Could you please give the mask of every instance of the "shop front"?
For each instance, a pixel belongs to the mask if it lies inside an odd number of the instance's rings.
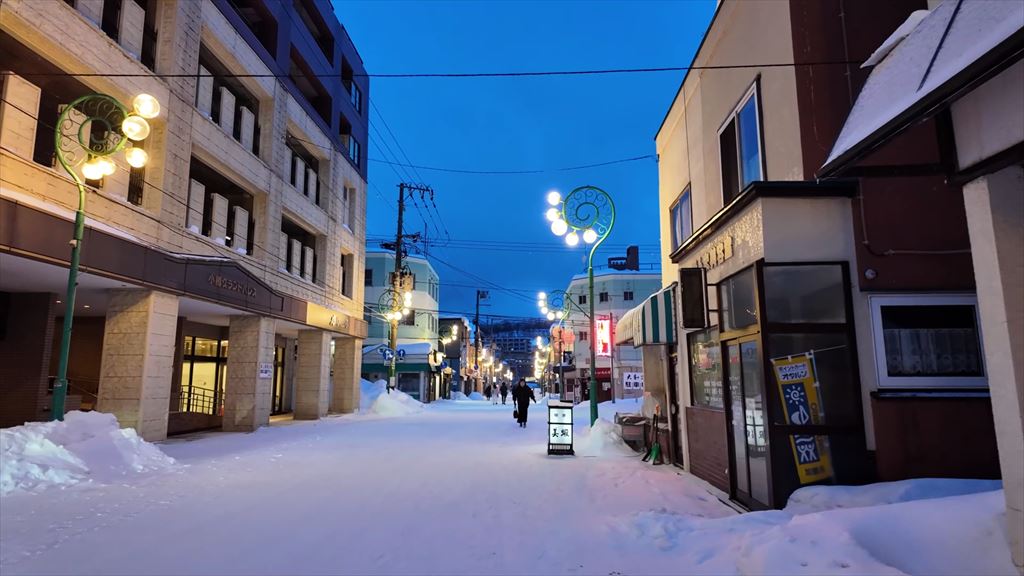
[[[814,200],[767,193],[753,188],[692,236],[673,257],[679,264],[680,307],[685,337],[680,339],[679,398],[687,398],[684,413],[689,470],[727,492],[732,499],[751,509],[781,507],[796,488],[815,483],[860,483],[868,474],[849,262],[852,251],[848,201],[842,189],[823,189]],[[800,378],[794,378],[793,363],[801,366]]]

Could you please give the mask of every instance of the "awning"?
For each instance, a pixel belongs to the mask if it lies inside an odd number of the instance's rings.
[[[819,177],[833,176],[903,130],[936,113],[960,96],[974,83],[984,80],[986,73],[1008,61],[1006,57],[1018,53],[1024,34],[1024,2],[945,1],[924,17],[915,16],[897,31],[865,65],[875,65],[863,87],[825,164],[819,172]]]
[[[672,344],[676,342],[676,333],[674,319],[674,294],[677,283],[673,283],[650,297],[641,304],[625,313],[616,326],[615,335],[616,344],[632,343],[634,347],[653,345]]]

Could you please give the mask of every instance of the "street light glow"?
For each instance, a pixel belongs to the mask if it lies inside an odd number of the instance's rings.
[[[551,226],[551,230],[555,235],[560,236],[564,235],[568,230],[568,222],[560,218],[554,221]]]
[[[565,238],[566,243],[571,247],[578,245],[580,239],[578,234],[574,231],[566,235]]]
[[[548,306],[542,306],[541,309],[541,313],[545,315],[547,314],[549,310],[547,307]]]
[[[597,233],[592,229],[588,229],[584,231],[583,236],[583,240],[588,244],[593,244],[597,239]]]
[[[97,159],[86,161],[82,166],[82,173],[87,180],[100,180],[104,175],[104,169]]]
[[[556,318],[561,319],[564,317],[564,312],[560,310],[556,312]]]
[[[549,311],[548,313],[547,311],[547,316],[548,320],[553,320],[555,319],[555,315],[553,312]]]
[[[546,293],[544,292],[539,292],[538,295],[538,299],[542,301],[546,299]]]
[[[551,190],[547,195],[547,202],[552,206],[556,206],[561,200],[561,196],[559,192],[555,190]]]
[[[134,141],[141,141],[148,137],[150,131],[150,127],[148,123],[143,117],[136,115],[128,115],[121,124],[122,131],[126,137]]]
[[[160,112],[160,105],[157,99],[151,95],[143,93],[136,96],[133,100],[133,108],[135,113],[145,119],[152,119],[157,117]]]
[[[546,218],[550,221],[554,221],[560,217],[560,211],[556,208],[552,207],[547,210],[545,214]]]
[[[542,337],[538,335],[536,338],[536,345],[537,347],[541,347],[543,343]]]
[[[125,158],[129,165],[135,168],[141,168],[145,166],[148,161],[148,154],[142,148],[132,147],[125,150]]]

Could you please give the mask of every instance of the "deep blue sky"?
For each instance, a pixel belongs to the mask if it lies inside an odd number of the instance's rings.
[[[529,78],[371,79],[370,97],[378,111],[370,110],[368,236],[394,235],[398,176],[391,167],[371,160],[401,154],[376,113],[380,112],[413,164],[476,170],[528,170],[583,165],[656,153],[653,138],[683,76],[682,72]],[[369,73],[534,71],[682,66],[689,64],[714,11],[714,1],[662,2],[359,2],[335,0],[336,12],[355,43]],[[498,249],[474,247],[431,248],[431,259],[441,279],[441,312],[472,312],[476,287],[490,290],[491,300],[482,313],[537,317],[535,292],[562,288],[586,265],[583,245],[572,250],[551,233],[543,216],[545,195],[552,188],[567,192],[578,185],[593,184],[610,192],[617,204],[617,222],[611,236],[596,254],[595,263],[605,264],[608,256],[623,256],[625,244],[641,244],[641,262],[658,263],[657,164],[652,159],[577,171],[524,175],[468,175],[419,170],[422,179],[436,191],[436,205],[453,240],[537,243],[539,248]],[[406,212],[406,231],[421,231],[425,224],[411,205]],[[470,277],[447,264],[476,275]]]

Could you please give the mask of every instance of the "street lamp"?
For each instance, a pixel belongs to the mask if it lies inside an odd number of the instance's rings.
[[[145,94],[134,97],[131,110],[112,96],[104,94],[91,94],[76,99],[66,106],[57,121],[54,133],[56,156],[61,167],[71,176],[78,188],[79,200],[71,246],[71,254],[65,300],[65,309],[57,373],[53,389],[51,420],[63,420],[67,390],[67,374],[81,247],[84,235],[86,192],[85,180],[97,180],[115,173],[118,167],[113,160],[115,153],[124,150],[126,163],[135,168],[144,167],[149,158],[145,151],[131,144],[145,139],[150,133],[149,120],[159,116],[160,106],[155,97]]]
[[[389,288],[384,290],[378,300],[377,308],[378,314],[388,322],[390,331],[390,341],[393,347],[391,351],[388,369],[388,385],[385,390],[389,393],[391,388],[397,388],[396,373],[397,340],[398,326],[400,321],[411,313],[412,295],[411,291],[399,292],[393,289]]]
[[[558,218],[552,221],[551,229],[554,234],[564,236],[569,246],[576,246],[580,240],[578,233],[582,233],[583,241],[592,246],[588,258],[589,309],[590,337],[590,367],[589,382],[591,426],[595,422],[598,416],[596,369],[596,330],[594,310],[594,291],[593,258],[597,248],[609,235],[614,224],[615,216],[614,204],[609,194],[601,189],[590,185],[576,188],[563,199],[557,191],[549,192],[546,199],[549,205],[559,210]]]

